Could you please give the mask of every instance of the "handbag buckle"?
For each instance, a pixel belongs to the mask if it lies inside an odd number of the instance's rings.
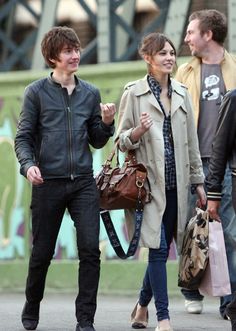
[[[142,183],[144,182],[138,179],[136,181],[136,186],[140,188],[142,188],[144,184]]]
[[[144,186],[144,182],[146,178],[146,173],[139,171],[137,171],[136,180],[136,185],[138,188],[142,188]]]

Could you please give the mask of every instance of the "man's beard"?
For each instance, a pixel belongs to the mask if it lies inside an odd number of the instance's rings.
[[[198,51],[196,50],[192,50],[191,53],[192,56],[200,57],[200,55]]]

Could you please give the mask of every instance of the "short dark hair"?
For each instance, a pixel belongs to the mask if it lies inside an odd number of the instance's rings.
[[[49,67],[54,68],[55,68],[55,64],[49,59],[59,60],[59,55],[64,46],[75,47],[81,49],[81,44],[79,39],[75,31],[71,28],[64,26],[56,26],[58,27],[54,27],[45,34],[43,39],[41,43],[41,50],[46,63],[47,63]]]
[[[174,52],[176,56],[176,50],[174,45],[170,39],[168,37],[161,33],[155,32],[151,33],[150,33],[143,37],[140,43],[138,51],[140,56],[143,57],[144,55],[148,55],[152,56],[164,48],[166,42],[168,42],[170,44],[174,51]]]
[[[216,42],[222,46],[226,38],[228,30],[227,25],[227,21],[226,16],[222,13],[216,10],[212,9],[206,9],[204,10],[197,11],[192,13],[189,18],[189,22],[196,19],[199,20],[199,27],[201,35],[205,33],[210,30],[212,31],[212,39]]]

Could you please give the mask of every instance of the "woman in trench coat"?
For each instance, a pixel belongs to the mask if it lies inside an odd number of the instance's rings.
[[[200,206],[206,204],[206,196],[203,186],[204,178],[199,151],[197,134],[193,117],[192,105],[187,88],[170,77],[176,62],[176,51],[172,42],[165,35],[158,33],[151,33],[143,38],[139,48],[139,53],[147,65],[147,75],[143,78],[127,84],[121,98],[119,110],[119,123],[117,135],[120,141],[119,148],[124,152],[131,149],[135,150],[137,161],[146,165],[153,197],[152,201],[145,205],[141,233],[140,246],[149,248],[148,264],[138,301],[131,316],[131,326],[136,329],[147,327],[148,319],[148,305],[153,295],[155,304],[158,324],[155,331],[172,331],[168,307],[166,264],[172,239],[177,233],[177,248],[181,247],[182,239],[186,221],[187,200],[189,184],[194,185],[199,197]],[[127,209],[125,213],[129,232],[132,233],[133,211]]]

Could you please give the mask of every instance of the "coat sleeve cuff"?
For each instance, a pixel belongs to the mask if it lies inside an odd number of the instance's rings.
[[[133,128],[131,128],[124,133],[120,134],[119,138],[120,140],[119,146],[120,146],[121,151],[132,150],[138,148],[140,144],[140,141],[133,143],[130,138]]]

